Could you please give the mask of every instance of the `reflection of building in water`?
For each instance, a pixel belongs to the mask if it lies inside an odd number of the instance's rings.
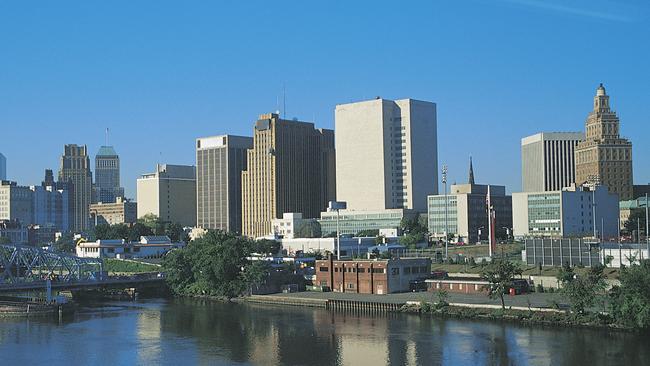
[[[138,350],[138,364],[144,364],[142,365],[152,364],[161,359],[161,312],[157,310],[148,311],[143,310],[138,313],[136,324],[136,334],[139,345]]]

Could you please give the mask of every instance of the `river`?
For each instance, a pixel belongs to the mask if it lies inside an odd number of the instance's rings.
[[[596,330],[528,327],[496,322],[434,319],[405,314],[369,315],[332,312],[322,309],[222,303],[192,300],[146,300],[137,302],[113,302],[94,306],[84,305],[77,312],[61,319],[17,318],[0,318],[0,365],[215,365],[536,365],[650,365],[650,350],[648,336]]]

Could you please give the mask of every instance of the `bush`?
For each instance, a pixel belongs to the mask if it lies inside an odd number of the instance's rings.
[[[553,293],[555,292],[555,288],[554,287],[550,287],[548,290],[549,293]]]
[[[542,284],[538,284],[536,287],[536,292],[540,293],[544,293],[545,291],[545,290]]]

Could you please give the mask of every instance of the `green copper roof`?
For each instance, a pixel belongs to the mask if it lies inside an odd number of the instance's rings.
[[[101,146],[97,154],[95,155],[100,156],[117,156],[117,154],[113,147],[114,146]]]

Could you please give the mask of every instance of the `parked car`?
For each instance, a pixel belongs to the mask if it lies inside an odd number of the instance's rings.
[[[446,279],[449,277],[447,272],[442,270],[437,270],[439,271],[432,271],[430,277],[432,279]]]

